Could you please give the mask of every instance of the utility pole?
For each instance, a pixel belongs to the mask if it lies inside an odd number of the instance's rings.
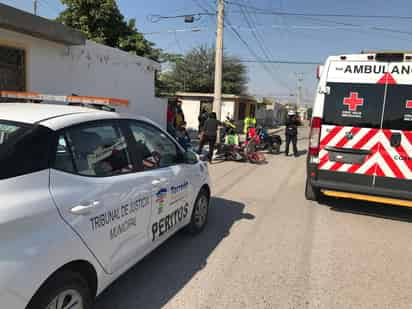
[[[214,95],[213,110],[216,114],[218,120],[221,120],[221,114],[222,92],[222,78],[223,56],[223,45],[224,23],[224,0],[217,0],[218,4],[217,11],[217,30],[216,34],[215,69],[215,76]]]
[[[301,107],[302,101],[302,90],[303,74],[301,73],[295,73],[295,74],[297,78],[297,107]]]
[[[38,9],[38,2],[37,0],[33,0],[33,14],[36,15],[37,15],[38,11],[37,13]]]

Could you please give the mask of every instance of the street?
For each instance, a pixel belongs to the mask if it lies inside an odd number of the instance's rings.
[[[180,308],[370,308],[409,308],[412,301],[412,279],[410,267],[412,263],[411,229],[412,210],[354,201],[326,199],[322,204],[307,202],[304,197],[305,167],[305,157],[303,153],[298,159],[281,155],[267,155],[268,164],[264,165],[231,162],[215,163],[210,168],[214,187],[208,227],[201,235],[194,237],[179,233],[129,271],[104,292],[97,301],[95,309]],[[300,151],[307,147],[307,130],[300,129]]]

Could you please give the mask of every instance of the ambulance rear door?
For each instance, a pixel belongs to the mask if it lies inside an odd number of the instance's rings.
[[[384,106],[384,112],[382,124],[382,134],[380,152],[382,159],[382,173],[376,174],[375,184],[376,188],[397,191],[397,196],[412,197],[410,193],[412,184],[412,63],[404,62],[393,62],[389,64],[387,83],[386,99]]]
[[[351,186],[373,187],[375,177],[378,168],[381,126],[385,96],[386,81],[381,79],[388,68],[388,64],[383,62],[367,61],[336,61],[330,63],[328,70],[322,123],[318,172],[318,180]]]

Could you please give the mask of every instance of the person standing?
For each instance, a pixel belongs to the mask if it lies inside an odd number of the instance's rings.
[[[175,123],[175,129],[178,130],[185,122],[185,117],[183,112],[182,105],[181,101],[178,101],[176,106]]]
[[[294,156],[297,157],[298,155],[297,143],[298,133],[298,121],[296,117],[296,113],[293,111],[289,111],[288,113],[288,117],[286,123],[285,133],[286,143],[285,155],[287,156],[289,155],[289,151],[290,143],[292,143]]]
[[[169,103],[167,109],[167,130],[170,134],[174,136],[175,134],[175,128],[174,124],[175,120],[175,107],[171,104],[173,103]]]
[[[212,163],[213,154],[216,142],[217,136],[218,127],[220,123],[217,119],[217,115],[213,112],[204,123],[203,130],[202,138],[201,138],[199,146],[198,153],[201,154],[204,146],[207,142],[209,144],[209,148],[208,159],[209,163]]]
[[[206,109],[204,108],[203,107],[198,118],[199,124],[199,129],[198,127],[199,134],[200,134],[204,126],[205,121],[207,120],[209,115]]]
[[[244,119],[244,126],[243,130],[246,135],[248,134],[250,128],[255,128],[257,123],[254,112],[251,112],[249,116]]]

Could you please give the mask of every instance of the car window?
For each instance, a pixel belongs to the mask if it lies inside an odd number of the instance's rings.
[[[333,125],[350,126],[372,128],[380,128],[382,116],[384,97],[385,85],[377,84],[345,83],[334,83],[330,82],[326,85],[330,88],[330,93],[325,97],[324,110],[324,124]]]
[[[3,145],[7,143],[9,139],[19,131],[23,131],[25,129],[20,126],[16,124],[9,124],[4,123],[0,124],[0,145]]]
[[[56,155],[55,159],[54,168],[64,171],[74,173],[75,171],[74,163],[73,158],[70,151],[65,134],[61,134],[58,139],[58,142],[56,151]]]
[[[405,130],[412,131],[412,86],[408,85],[388,85],[387,89],[387,93],[385,105],[385,109],[383,123],[383,129]]]
[[[81,126],[68,129],[66,133],[67,141],[70,145],[74,163],[74,167],[78,174],[88,176],[107,177],[132,172],[133,168],[129,155],[128,148],[125,138],[121,133],[119,129],[113,125],[104,123],[106,124],[93,124],[85,126]],[[59,140],[56,157],[61,156],[63,168],[70,169],[70,163],[67,163],[68,159],[67,147],[65,146],[66,140],[58,138]]]
[[[16,123],[0,120],[0,179],[10,178],[40,171],[49,168],[50,151],[52,143],[52,131],[46,127]]]
[[[137,145],[137,159],[139,163],[140,170],[144,170],[156,168],[160,168],[174,165],[179,163],[179,150],[175,143],[165,134],[160,130],[150,125],[140,122],[130,122],[130,128]]]

